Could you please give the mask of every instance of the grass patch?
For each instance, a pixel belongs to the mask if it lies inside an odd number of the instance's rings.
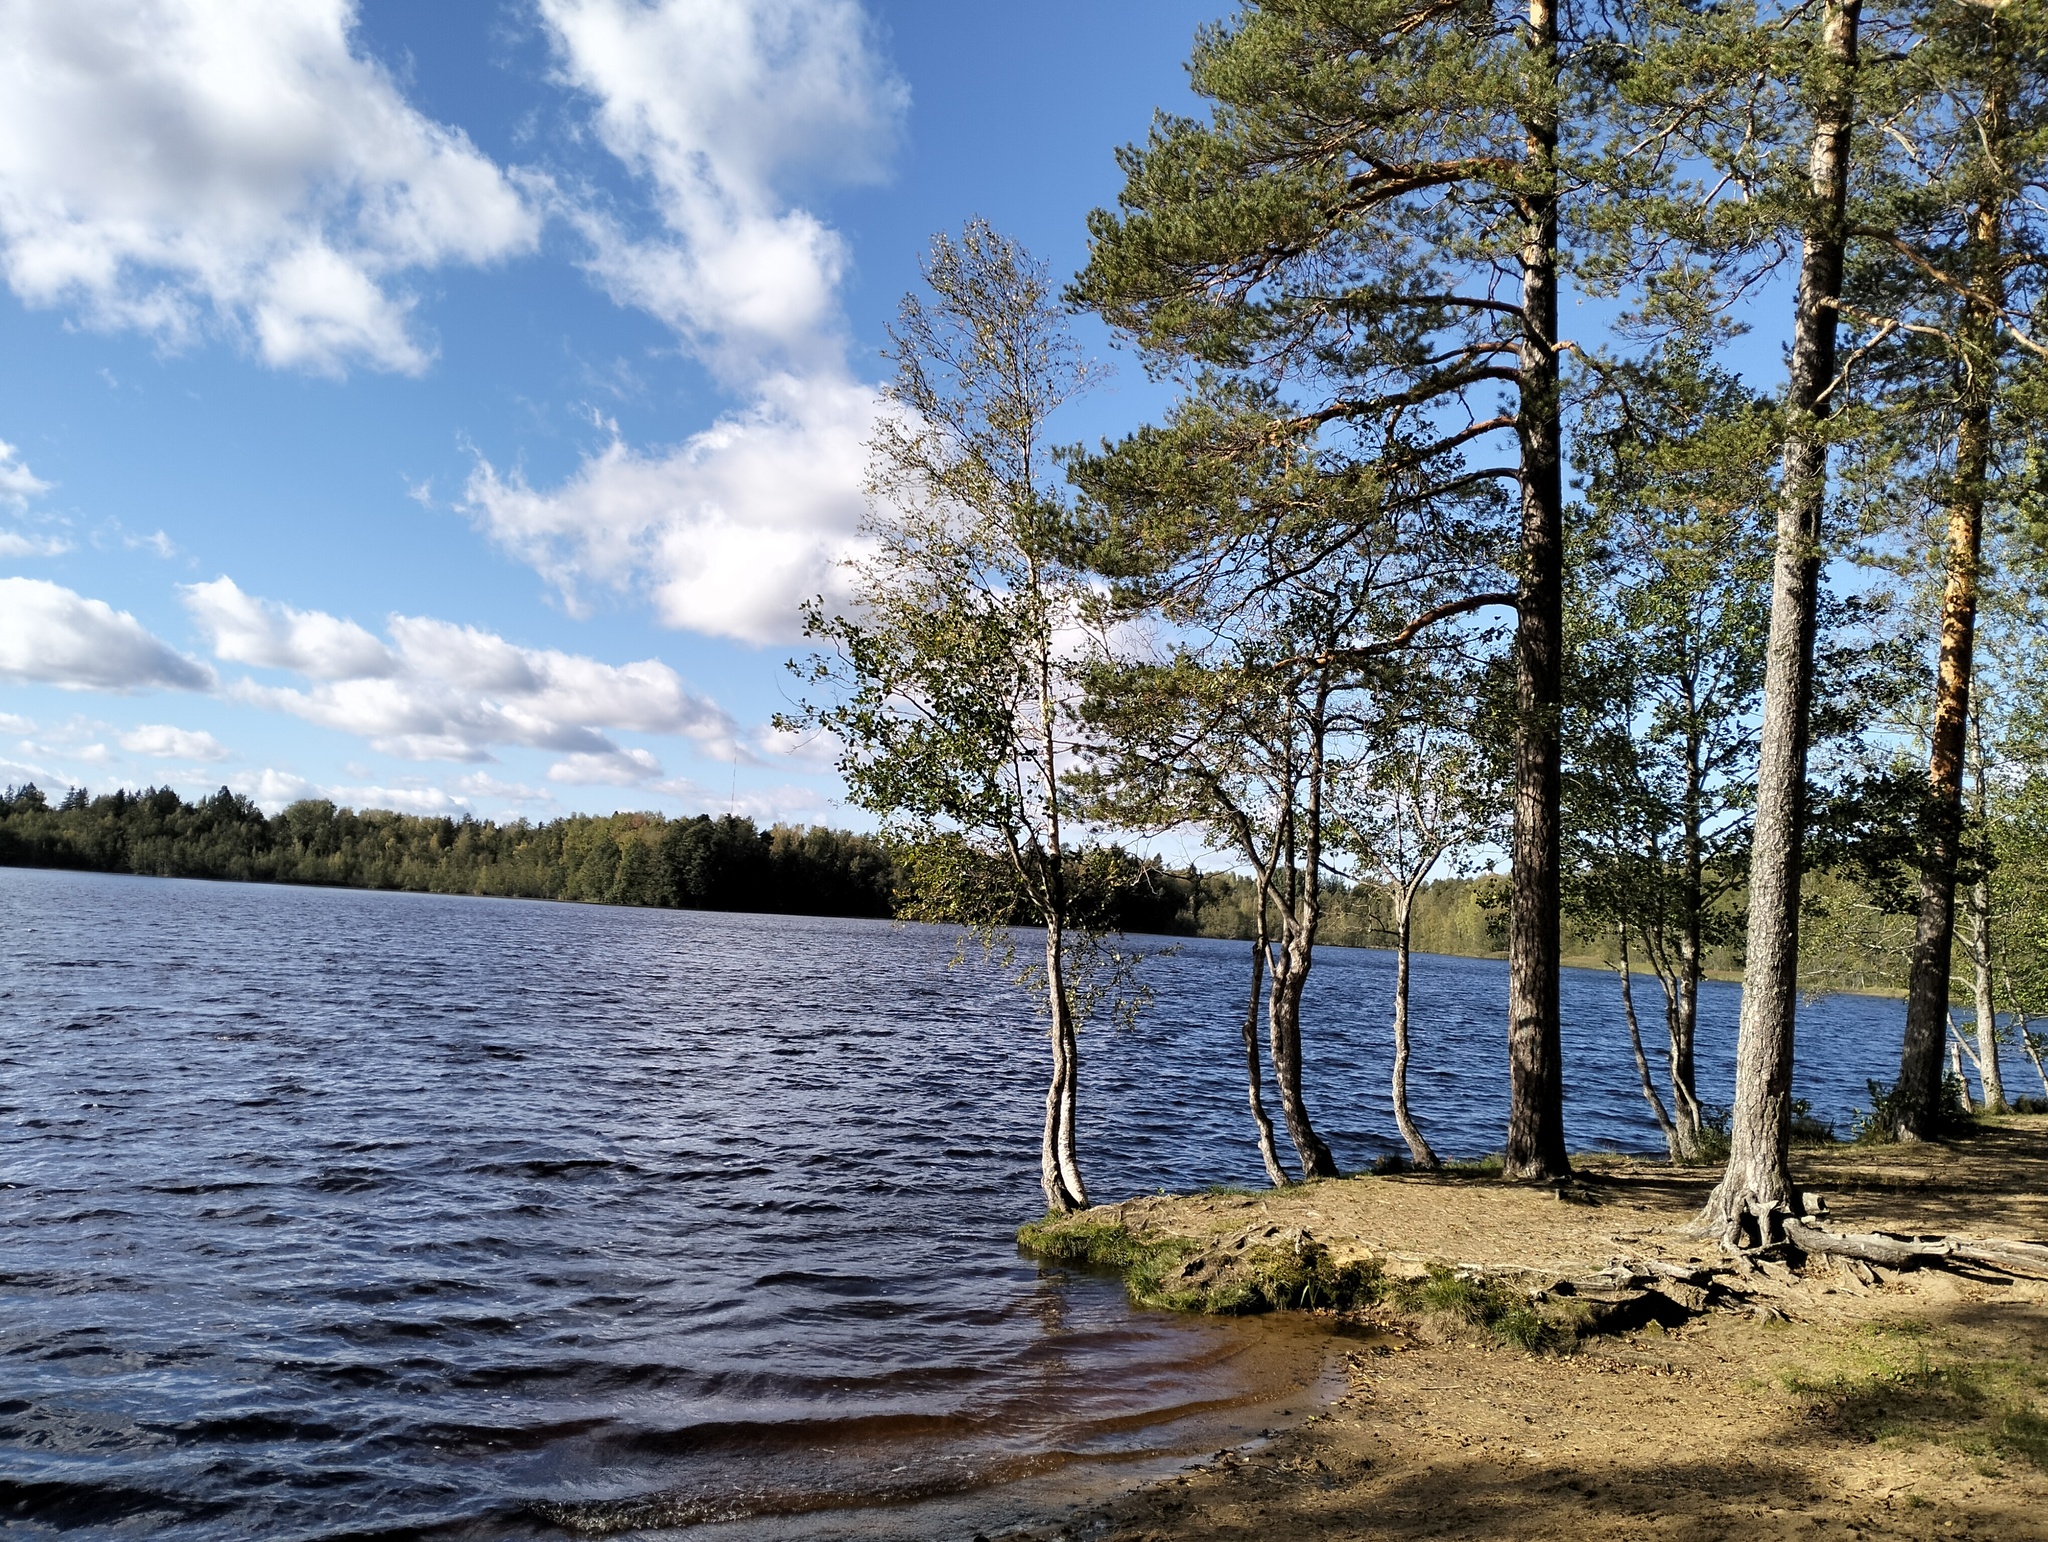
[[[1310,1239],[1211,1248],[1188,1238],[1147,1239],[1115,1220],[1093,1220],[1085,1213],[1073,1217],[1048,1216],[1019,1229],[1019,1243],[1030,1253],[1053,1262],[1120,1274],[1133,1301],[1143,1306],[1226,1315],[1249,1315],[1275,1310],[1357,1310],[1378,1303],[1385,1293],[1384,1275],[1377,1259],[1336,1261],[1323,1244]]]
[[[1811,1411],[1873,1440],[1942,1444],[1981,1460],[2019,1460],[2048,1472],[2048,1378],[2029,1360],[1969,1356],[1959,1345],[1945,1344],[1926,1322],[1896,1317],[1865,1326],[1819,1367],[1794,1363],[1778,1370],[1781,1388],[1809,1402]]]
[[[1534,1353],[1569,1351],[1579,1340],[1577,1325],[1544,1313],[1522,1292],[1498,1280],[1463,1276],[1442,1265],[1431,1265],[1423,1278],[1400,1282],[1393,1291],[1396,1304],[1411,1312],[1447,1315],[1487,1333],[1500,1343]]]

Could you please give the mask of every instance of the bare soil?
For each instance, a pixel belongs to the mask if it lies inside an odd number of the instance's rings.
[[[1451,1319],[1417,1314],[1352,1317],[1332,1344],[1347,1366],[1349,1391],[1324,1414],[1253,1452],[1230,1453],[1068,1524],[1065,1535],[1123,1542],[1221,1542],[1225,1539],[1569,1538],[1573,1542],[1613,1539],[2048,1538],[2048,1283],[1973,1270],[1858,1273],[1815,1259],[1802,1271],[1776,1262],[1743,1279],[1739,1310],[1711,1310],[1678,1327],[1587,1340],[1570,1354],[1528,1354]],[[1722,1263],[1713,1242],[1685,1235],[1715,1174],[1643,1161],[1596,1158],[1565,1196],[1465,1177],[1360,1177],[1271,1194],[1143,1199],[1118,1207],[1132,1231],[1211,1240],[1261,1223],[1311,1233],[1337,1257],[1379,1257],[1392,1272],[1466,1264],[1529,1278],[1586,1276],[1621,1258]],[[1802,1187],[1825,1195],[1833,1227],[2039,1239],[2048,1235],[2048,1117],[1999,1120],[1943,1146],[1808,1150],[1795,1164]]]

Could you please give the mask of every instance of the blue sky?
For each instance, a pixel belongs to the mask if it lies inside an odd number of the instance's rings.
[[[1084,215],[1116,193],[1115,146],[1142,135],[1154,108],[1186,106],[1183,59],[1209,4],[979,6],[866,0],[0,0],[11,48],[0,64],[0,535],[0,782],[244,790],[271,808],[297,797],[498,817],[643,807],[849,823],[828,767],[767,729],[787,690],[796,598],[829,587],[859,511],[858,476],[884,326],[931,232],[984,214],[1066,273],[1082,258]],[[1070,425],[1076,437],[1127,427],[1160,404],[1130,362]]]

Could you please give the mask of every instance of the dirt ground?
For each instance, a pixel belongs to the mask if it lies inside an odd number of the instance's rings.
[[[1801,1274],[1776,1263],[1740,1281],[1745,1300],[1675,1327],[1589,1340],[1570,1354],[1529,1355],[1454,1321],[1411,1316],[1355,1323],[1335,1343],[1349,1370],[1349,1392],[1324,1414],[1251,1453],[1235,1453],[1108,1505],[1063,1533],[1111,1542],[1220,1542],[1224,1539],[1758,1539],[1798,1537],[2048,1539],[2048,1283],[1982,1272],[1853,1273],[1817,1259]],[[1396,1270],[1437,1262],[1583,1276],[1619,1258],[1720,1261],[1713,1243],[1683,1235],[1714,1174],[1635,1160],[1588,1161],[1567,1196],[1459,1178],[1365,1177],[1275,1194],[1141,1199],[1122,1208],[1131,1228],[1201,1237],[1261,1222],[1308,1229],[1337,1254],[1375,1253]],[[1801,1153],[1794,1167],[1802,1187],[1826,1196],[1832,1227],[2041,1239],[2048,1234],[2048,1118],[2011,1118],[1936,1148],[1843,1148]]]

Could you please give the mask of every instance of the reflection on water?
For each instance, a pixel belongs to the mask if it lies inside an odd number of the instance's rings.
[[[0,1364],[0,1524],[24,1537],[73,1530],[181,1538],[552,1534],[558,1522],[668,1526],[739,1514],[791,1536],[819,1506],[954,1493],[1088,1461],[1134,1463],[1211,1438],[1229,1409],[1288,1394],[1306,1360],[1245,1353],[1259,1330],[1130,1312],[1112,1282],[1041,1276],[1009,1240],[1035,1203],[1040,1050],[1027,1013],[931,930],[849,921],[740,917],[10,871],[0,874]],[[1092,1183],[1105,1195],[1258,1178],[1233,1060],[1243,950],[1200,942],[1153,962],[1160,1003],[1140,1030],[1089,1044],[1083,1115]],[[1498,1144],[1503,973],[1496,963],[1425,959],[1417,970],[1418,1110],[1442,1150],[1477,1153]],[[1386,1145],[1384,956],[1333,950],[1320,958],[1310,1006],[1312,1096],[1342,1162],[1361,1166]],[[1602,976],[1567,987],[1574,1143],[1654,1146]],[[1807,1096],[1838,1114],[1895,1028],[1894,1004],[1836,1003],[1810,1016]],[[1709,994],[1702,1057],[1710,1086],[1726,1083],[1733,988]]]

